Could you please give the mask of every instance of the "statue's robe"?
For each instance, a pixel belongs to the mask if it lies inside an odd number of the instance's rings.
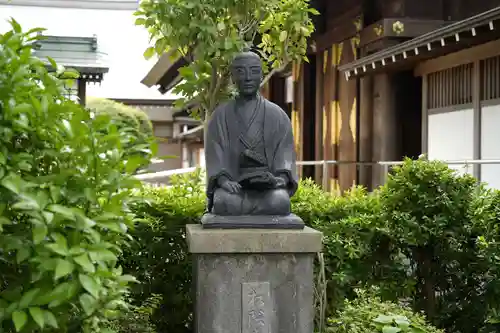
[[[220,105],[213,113],[208,125],[205,146],[207,178],[207,189],[208,211],[221,215],[285,215],[290,213],[290,198],[295,192],[298,186],[298,177],[296,169],[296,160],[291,123],[285,112],[279,106],[258,95],[252,106],[238,106],[237,101],[233,100]],[[239,182],[248,175],[266,171],[273,175],[283,177],[287,183],[285,189],[252,190],[244,187],[240,193],[235,194],[227,192],[219,187],[218,179],[225,176],[228,180]]]

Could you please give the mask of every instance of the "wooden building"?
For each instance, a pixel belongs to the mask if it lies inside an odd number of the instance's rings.
[[[288,71],[275,75],[266,85],[261,92],[289,113],[294,130],[298,161],[336,161],[328,166],[304,167],[301,171],[302,176],[312,177],[332,190],[344,190],[357,183],[372,188],[382,183],[385,178],[386,169],[379,165],[378,161],[398,161],[406,156],[414,158],[425,152],[431,157],[446,160],[460,160],[500,158],[500,152],[492,142],[500,140],[494,129],[497,118],[500,125],[500,106],[497,114],[492,104],[500,95],[500,17],[500,0],[338,0],[311,0],[311,5],[321,12],[314,19],[316,29],[308,48],[309,63],[294,63]],[[164,91],[174,85],[183,59],[158,69],[153,82]],[[500,167],[489,165],[470,170],[482,179],[494,183],[493,174],[500,174]]]
[[[497,24],[500,28],[500,0],[424,0],[419,2],[407,0],[371,0],[319,1],[312,2],[322,14],[315,20],[316,32],[310,43],[310,63],[295,64],[292,73],[294,84],[293,90],[292,119],[296,136],[299,160],[335,160],[339,165],[330,165],[326,171],[321,168],[304,170],[304,175],[313,176],[331,189],[346,189],[356,183],[372,187],[379,185],[385,177],[385,169],[373,163],[379,161],[397,161],[406,156],[414,157],[427,152],[430,158],[446,160],[458,160],[500,157],[490,146],[497,137],[485,137],[484,126],[492,126],[499,116],[490,111],[481,111],[481,105],[490,105],[492,99],[500,98],[500,44]],[[489,175],[495,173],[496,166],[484,166],[473,169],[476,175],[487,169]],[[274,95],[271,82],[270,97]],[[485,153],[484,144],[490,149]]]

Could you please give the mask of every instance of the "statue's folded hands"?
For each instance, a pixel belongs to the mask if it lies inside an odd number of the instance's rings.
[[[230,193],[238,193],[240,192],[242,188],[240,184],[237,182],[229,180],[227,177],[221,176],[218,181],[219,187],[225,190]]]

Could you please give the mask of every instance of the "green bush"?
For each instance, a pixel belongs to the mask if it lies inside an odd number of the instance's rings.
[[[134,305],[130,305],[116,318],[110,322],[109,327],[116,332],[121,333],[157,333],[156,329],[152,323],[151,318],[155,310],[159,307],[162,302],[162,298],[157,295],[153,295],[138,306]]]
[[[86,107],[99,114],[106,114],[112,117],[112,121],[116,121],[118,128],[130,128],[136,130],[136,137],[144,137],[146,142],[153,134],[153,130],[152,125],[146,113],[139,109],[125,104],[104,98],[88,97],[86,101]]]
[[[398,279],[392,294],[402,294],[396,290],[402,287],[411,291],[412,305],[416,310],[423,310],[428,318],[438,326],[454,332],[478,332],[483,324],[487,310],[485,281],[487,265],[480,254],[477,245],[477,240],[480,235],[474,228],[474,218],[475,212],[472,205],[481,192],[476,180],[468,174],[460,175],[441,162],[422,159],[416,161],[406,160],[403,165],[396,168],[380,191],[381,217],[392,245],[406,261],[407,279]]]
[[[352,301],[345,301],[344,308],[334,317],[328,319],[328,326],[325,332],[332,333],[373,333],[377,332],[384,333],[396,333],[400,332],[417,333],[445,333],[427,323],[423,315],[414,312],[407,306],[391,302],[383,301],[378,297],[364,291],[358,291],[358,298]]]
[[[0,35],[0,199],[0,324],[3,332],[100,332],[110,319],[126,306],[124,299],[131,276],[124,275],[116,260],[130,236],[127,230],[134,225],[134,217],[127,207],[132,198],[131,190],[141,184],[129,175],[132,170],[147,164],[153,152],[139,145],[129,145],[126,152],[123,147],[134,140],[129,131],[119,131],[108,115],[91,116],[87,111],[66,98],[63,80],[58,79],[59,75],[76,77],[77,73],[66,71],[51,60],[52,66],[59,71],[50,74],[41,60],[32,56],[32,43],[38,39],[37,28],[24,33],[18,23],[12,19],[12,30]]]
[[[482,187],[479,191],[472,204],[471,215],[473,223],[473,228],[472,233],[476,235],[476,244],[478,248],[478,256],[483,260],[481,266],[475,263],[476,267],[481,267],[481,276],[480,280],[482,288],[476,292],[483,294],[480,300],[483,304],[480,308],[486,312],[485,324],[480,333],[491,333],[500,331],[500,226],[500,191],[494,190],[489,190]]]
[[[139,224],[133,232],[135,241],[124,253],[122,264],[126,272],[137,277],[142,283],[135,286],[132,290],[132,296],[136,304],[140,304],[156,293],[163,298],[163,303],[153,312],[152,321],[156,327],[158,332],[192,332],[192,266],[185,238],[185,224],[199,223],[199,219],[205,210],[205,195],[200,183],[199,171],[195,173],[171,178],[171,188],[147,187],[140,193],[144,200],[135,204],[132,210],[145,222]]]
[[[321,263],[316,267],[317,283],[318,328],[324,317],[333,318],[346,309],[345,300],[352,301],[359,297],[355,290],[376,287],[381,302],[404,303],[417,312],[423,311],[433,325],[454,333],[496,332],[500,320],[499,285],[500,230],[498,224],[500,216],[500,192],[486,190],[470,175],[459,175],[442,163],[422,159],[415,161],[407,160],[393,171],[385,185],[370,194],[358,186],[340,196],[324,193],[312,180],[304,180],[292,202],[293,211],[309,225],[324,233],[324,249]],[[173,188],[149,188],[141,194],[149,200],[134,206],[134,212],[144,218],[145,223],[133,232],[137,242],[124,257],[125,271],[137,275],[144,283],[133,289],[133,298],[140,304],[152,294],[162,294],[164,301],[152,319],[159,331],[191,332],[192,319],[191,263],[186,249],[184,229],[186,223],[197,223],[204,210],[204,194],[197,175],[175,179]]]
[[[140,109],[111,100],[102,98],[88,97],[86,103],[86,107],[98,116],[103,116],[110,117],[113,124],[115,124],[119,132],[126,132],[128,135],[128,139],[123,142],[123,147],[126,152],[131,148],[142,147],[145,151],[142,156],[148,157],[150,146],[154,144],[153,133],[154,135],[152,124],[148,117],[148,115]],[[132,154],[135,154],[134,149],[132,149]]]

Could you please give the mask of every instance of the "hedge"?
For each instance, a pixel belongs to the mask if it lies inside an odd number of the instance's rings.
[[[349,301],[358,299],[359,289],[370,290],[375,287],[377,292],[371,304],[382,311],[388,303],[423,313],[432,324],[449,332],[459,333],[494,332],[498,329],[499,263],[500,257],[498,223],[500,211],[499,192],[487,189],[469,175],[459,175],[442,163],[422,159],[416,161],[408,160],[394,169],[386,184],[372,193],[357,186],[340,197],[326,193],[311,180],[302,181],[300,188],[292,201],[293,211],[304,219],[306,224],[324,232],[324,252],[317,268],[318,278],[324,265],[324,284],[319,278],[318,291],[326,285],[326,301],[318,311],[317,323],[320,328],[321,313],[330,318],[328,330],[335,332],[334,321],[344,312]],[[140,305],[150,297],[160,295],[162,302],[150,318],[158,332],[172,332],[179,333],[192,331],[192,267],[185,240],[185,224],[197,223],[204,212],[205,196],[197,174],[174,178],[171,188],[146,188],[138,194],[144,199],[132,208],[144,221],[132,233],[136,242],[125,252],[122,263],[126,273],[135,275],[142,283],[136,286],[131,295],[136,305]]]

